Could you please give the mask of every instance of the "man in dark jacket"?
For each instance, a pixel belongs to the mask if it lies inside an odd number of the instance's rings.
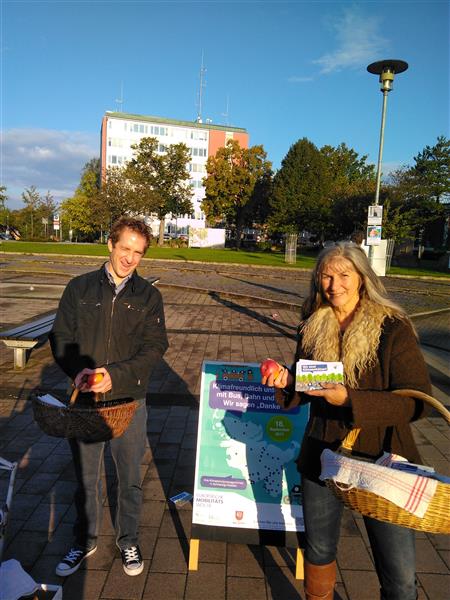
[[[146,446],[146,392],[150,373],[168,347],[161,293],[137,274],[135,270],[150,244],[150,232],[142,220],[123,217],[113,224],[108,242],[109,260],[99,270],[79,276],[69,282],[61,299],[50,338],[54,358],[80,391],[100,394],[103,401],[132,397],[138,401],[138,407],[126,432],[109,442],[118,480],[117,504],[115,519],[116,543],[121,552],[124,571],[129,575],[139,575],[143,569],[143,562],[138,543],[138,530],[142,497],[140,465]],[[78,486],[75,496],[77,518],[74,528],[74,545],[56,568],[57,575],[66,576],[75,572],[85,558],[96,551],[102,508],[101,472],[105,442],[90,443],[71,439],[70,443],[77,477]],[[92,380],[95,373],[100,381],[89,385],[87,378]]]

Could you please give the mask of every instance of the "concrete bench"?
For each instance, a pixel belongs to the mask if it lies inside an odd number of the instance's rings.
[[[56,313],[52,313],[39,317],[36,319],[16,327],[0,332],[0,339],[6,346],[14,348],[14,369],[23,369],[25,366],[32,348],[39,344],[41,345],[45,343],[52,328]],[[150,277],[146,280],[153,285],[159,281],[159,278]]]

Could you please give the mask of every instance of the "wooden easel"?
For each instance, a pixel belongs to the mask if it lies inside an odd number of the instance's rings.
[[[199,548],[200,544],[200,539],[191,538],[190,541],[189,557],[188,570],[191,571],[197,571],[198,569]],[[304,562],[303,551],[299,548],[297,548],[296,557],[296,563],[295,578],[300,580],[304,580]]]

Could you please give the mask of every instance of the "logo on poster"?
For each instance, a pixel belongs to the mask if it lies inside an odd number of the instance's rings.
[[[235,511],[235,518],[237,521],[241,521],[242,520],[244,515],[244,511],[237,511],[239,510]]]

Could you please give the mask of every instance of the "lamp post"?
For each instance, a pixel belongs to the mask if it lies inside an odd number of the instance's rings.
[[[384,135],[386,112],[388,92],[393,89],[393,83],[395,74],[402,73],[408,69],[408,65],[405,61],[393,59],[386,59],[369,64],[367,68],[368,73],[379,75],[379,81],[381,85],[380,90],[383,94],[382,112],[380,134],[377,169],[375,199],[374,203],[377,207],[379,203],[379,198],[381,179],[382,160],[384,141]],[[369,245],[369,261],[373,267],[373,245]]]

